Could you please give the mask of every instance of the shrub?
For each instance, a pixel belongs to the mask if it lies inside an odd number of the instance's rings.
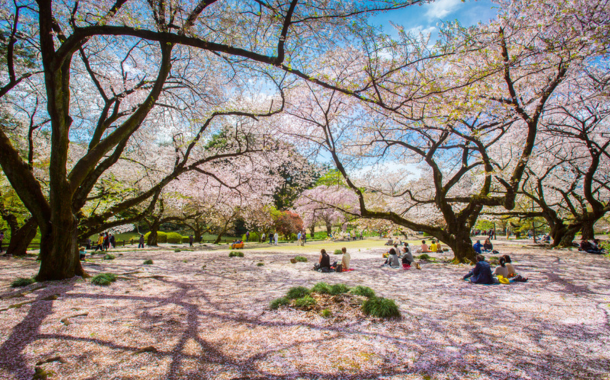
[[[327,283],[323,282],[317,282],[313,287],[311,291],[316,293],[323,294],[330,294],[330,287]]]
[[[189,262],[185,259],[184,258],[183,263],[187,263]]]
[[[287,297],[290,299],[295,299],[303,297],[307,295],[309,295],[310,291],[306,288],[301,286],[296,286],[298,287],[292,287],[287,293]]]
[[[250,232],[250,238],[248,239],[246,238],[246,234],[243,234],[242,237],[242,241],[247,242],[245,241],[258,242],[259,240],[259,235],[255,232]]]
[[[272,310],[276,310],[277,309],[281,306],[289,305],[290,301],[287,297],[280,297],[282,298],[278,298],[270,302],[270,307]]]
[[[294,306],[297,308],[309,308],[315,305],[316,304],[316,300],[307,294],[305,297],[299,298],[294,301]]]
[[[143,263],[143,264],[148,265],[149,265],[153,264],[153,260],[149,259],[147,261],[146,259]]]
[[[349,287],[343,284],[335,284],[330,287],[330,294],[335,295],[337,295],[349,292]]]
[[[103,260],[113,260],[117,257],[111,254],[106,254],[103,258]]]
[[[116,275],[115,275],[111,273],[104,273],[97,275],[92,278],[91,283],[95,285],[106,286],[110,285],[111,283],[116,281]]]
[[[18,278],[11,283],[11,287],[24,287],[33,283],[36,282],[33,278]]]
[[[183,238],[181,234],[175,232],[171,232],[167,234],[166,241],[168,243],[176,244],[181,243]]]
[[[420,255],[417,257],[421,260],[429,260],[432,258],[427,254],[425,253]]]
[[[260,266],[258,267],[263,266],[264,266],[264,263],[260,262],[256,264],[258,265],[256,266]]]
[[[400,312],[397,305],[393,300],[380,297],[373,297],[365,301],[362,306],[362,309],[365,314],[375,317],[384,318],[395,318],[400,317]]]
[[[177,253],[182,251],[179,249],[175,249],[174,252]]]
[[[360,286],[360,285],[351,289],[350,292],[355,295],[363,296],[369,298],[375,297],[375,293],[371,288],[364,286]]]
[[[340,249],[336,249],[334,252],[335,255],[339,255],[343,253],[342,252]]]
[[[323,311],[322,309],[321,316],[325,318],[329,318],[332,314],[330,310],[328,309],[324,309]]]
[[[244,257],[244,256],[243,252],[236,251],[232,251],[229,253],[229,257]]]
[[[300,262],[306,262],[309,260],[305,257],[301,256],[296,256],[295,259],[295,261]]]
[[[189,237],[187,236],[182,236],[182,241],[180,241],[184,244],[190,243],[189,242]],[[194,242],[195,244],[195,241]]]
[[[167,233],[160,231],[158,231],[157,234],[157,242],[160,243],[166,243],[167,241]],[[148,241],[148,238],[150,234],[150,232],[149,232],[144,235],[146,241]]]

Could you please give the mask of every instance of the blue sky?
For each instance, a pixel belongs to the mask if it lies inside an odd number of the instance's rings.
[[[438,0],[421,6],[417,5],[411,6],[401,10],[383,13],[372,18],[373,23],[379,25],[383,26],[384,32],[395,36],[395,30],[389,22],[402,26],[407,30],[422,31],[434,33],[438,28],[438,24],[443,21],[449,21],[458,20],[463,26],[469,26],[481,22],[486,22],[494,18],[497,14],[496,5],[489,0],[480,0],[476,1],[472,0]]]

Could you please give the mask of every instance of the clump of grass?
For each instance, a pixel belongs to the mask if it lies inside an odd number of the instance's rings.
[[[117,257],[111,254],[106,254],[103,258],[103,260],[113,260]]]
[[[256,264],[258,265],[257,266],[259,267],[264,266],[264,263],[260,262]]]
[[[142,263],[145,265],[151,265],[153,264],[153,260],[149,259],[147,260],[146,260]]]
[[[306,287],[298,286],[296,287],[292,287],[287,293],[287,297],[290,299],[294,299],[301,298],[305,296],[310,294],[310,292]]]
[[[182,251],[179,249],[176,249],[173,251],[177,253],[180,252]]]
[[[427,254],[425,253],[420,255],[417,257],[421,260],[429,260],[432,258]]]
[[[316,304],[316,300],[307,294],[305,297],[299,298],[294,301],[294,306],[297,308],[309,308],[315,305]]]
[[[33,283],[36,282],[33,278],[18,278],[11,283],[11,287],[24,287]]]
[[[111,283],[116,281],[116,275],[115,275],[111,273],[104,273],[97,275],[92,278],[91,283],[95,285],[106,286],[110,285]]]
[[[319,282],[315,284],[311,290],[311,292],[313,292],[321,294],[330,294],[330,287],[327,283],[323,282]]]
[[[328,309],[324,309],[323,311],[322,309],[321,315],[322,317],[327,318],[331,317],[332,315],[331,311]]]
[[[335,284],[330,287],[330,294],[333,295],[337,295],[349,292],[349,287],[344,284]]]
[[[337,255],[343,254],[341,253],[343,252],[339,249],[335,249],[337,250],[334,250],[334,254]]]
[[[355,295],[362,296],[369,298],[375,297],[375,293],[371,288],[364,286],[362,286],[358,285],[350,290],[351,293]]]
[[[244,256],[243,252],[236,251],[232,251],[229,253],[229,257],[244,257]]]
[[[396,318],[400,317],[400,312],[397,305],[393,300],[380,297],[374,297],[365,301],[362,306],[362,309],[365,314],[375,317],[384,318]]]
[[[184,258],[183,263],[187,263],[189,262],[185,259]]]
[[[278,298],[270,302],[270,307],[272,310],[276,310],[277,309],[281,306],[289,305],[290,304],[290,300],[286,297],[280,297],[282,298]]]
[[[301,256],[296,256],[295,259],[295,261],[300,262],[306,262],[309,260],[305,257]]]

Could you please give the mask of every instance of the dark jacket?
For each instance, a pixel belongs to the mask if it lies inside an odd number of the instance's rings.
[[[476,242],[473,246],[474,249],[476,253],[480,254],[481,252],[482,244],[480,242]]]
[[[471,282],[481,284],[493,284],[494,282],[490,266],[486,261],[479,261],[475,266],[464,278],[465,279],[471,277]]]

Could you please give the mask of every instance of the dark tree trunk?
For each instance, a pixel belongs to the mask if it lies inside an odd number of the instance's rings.
[[[315,237],[315,225],[314,225],[310,227],[310,235],[313,240]]]
[[[550,235],[552,240],[552,246],[555,247],[559,246],[564,238],[568,230],[568,228],[565,224],[561,223],[563,224],[555,224],[551,225]]]
[[[158,245],[158,230],[160,226],[160,224],[158,220],[150,224],[150,233],[147,239],[147,245],[157,247]]]
[[[475,258],[477,254],[474,250],[472,241],[470,235],[469,231],[465,230],[458,234],[455,234],[455,238],[445,239],[439,238],[440,241],[448,245],[452,250],[454,254],[453,263],[472,263],[476,262]]]
[[[226,231],[227,228],[225,226],[219,233],[213,244],[219,244],[221,240],[222,237]]]
[[[595,222],[586,221],[584,222],[583,222],[581,231],[582,233],[582,239],[585,240],[591,240],[595,238],[594,226]]]
[[[327,235],[330,235],[332,232],[332,224],[328,222],[326,222],[326,227]]]
[[[37,224],[34,218],[32,217],[20,228],[16,230],[11,232],[11,239],[8,246],[6,254],[16,256],[25,256],[27,252],[27,249],[32,240],[36,235],[37,228]]]
[[[64,223],[56,222],[51,224],[54,228],[50,226],[41,229],[41,237],[40,256],[41,264],[38,275],[36,277],[36,281],[45,281],[60,280],[76,276],[89,277],[84,271],[80,262],[77,244],[77,221],[72,215],[70,209],[65,214],[69,214],[71,218],[63,215],[59,218]],[[57,214],[64,214],[64,212],[57,212]]]
[[[573,242],[576,234],[581,228],[580,224],[576,226],[568,226],[558,245],[560,247],[573,247]]]

